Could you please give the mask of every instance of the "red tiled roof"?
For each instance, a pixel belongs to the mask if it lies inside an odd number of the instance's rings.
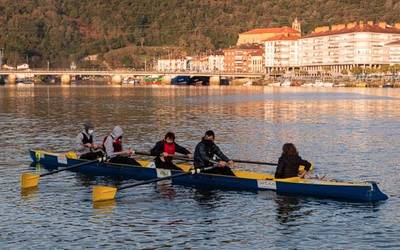
[[[244,35],[251,34],[256,34],[273,33],[300,33],[300,32],[290,27],[286,26],[282,27],[274,28],[263,28],[253,29],[243,33],[239,33],[242,34],[246,34]]]
[[[400,40],[392,42],[391,42],[385,45],[389,45],[400,46]]]
[[[341,29],[335,30],[331,30],[320,32],[313,32],[310,34],[303,37],[304,38],[316,37],[332,35],[359,32],[383,33],[395,33],[400,34],[400,29],[399,29],[392,27],[387,27],[385,28],[381,27],[377,24],[369,25],[371,24],[366,24],[362,25],[358,24],[351,28],[347,28],[347,27]]]
[[[227,50],[235,50],[239,49],[244,50],[248,50],[263,49],[263,45],[259,44],[255,44],[247,43],[246,44],[242,44],[232,47],[223,49],[224,51]]]
[[[264,51],[262,50],[256,50],[258,51],[253,51],[249,53],[251,56],[263,56],[264,55]]]
[[[297,40],[301,38],[299,35],[290,34],[286,35],[285,35],[281,34],[283,35],[279,35],[263,40],[264,41],[271,41],[288,40]]]

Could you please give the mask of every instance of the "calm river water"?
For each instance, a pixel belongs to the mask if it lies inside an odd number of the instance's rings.
[[[299,249],[321,248],[348,249],[400,248],[400,125],[400,89],[388,89],[240,88],[183,87],[179,88],[140,88],[97,86],[47,87],[1,87],[0,92],[0,249],[74,249],[85,248],[108,249],[170,248],[223,249],[264,249],[268,248]],[[32,148],[43,148],[61,152],[73,149],[75,137],[86,119],[93,120],[99,140],[116,125],[124,127],[126,143],[138,150],[147,150],[168,131],[176,132],[178,143],[193,149],[205,130],[212,129],[217,133],[217,143],[232,158],[269,161],[277,161],[284,142],[296,143],[302,157],[315,163],[317,174],[337,179],[378,181],[382,190],[390,196],[388,201],[377,203],[355,203],[305,197],[288,197],[269,192],[254,193],[227,191],[208,191],[160,183],[125,190],[120,192],[115,202],[98,207],[91,203],[91,186],[100,183],[112,184],[112,180],[90,178],[69,172],[64,172],[41,179],[38,190],[30,193],[21,193],[19,186],[20,172],[31,171],[28,150]],[[273,173],[274,168],[248,165],[240,168]]]

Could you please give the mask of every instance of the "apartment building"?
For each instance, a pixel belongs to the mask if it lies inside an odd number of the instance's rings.
[[[205,56],[197,56],[189,57],[188,60],[189,71],[200,72],[208,72],[209,70],[209,63],[208,56],[204,55]]]
[[[305,36],[300,39],[299,61],[300,69],[312,73],[316,73],[328,70],[331,72],[340,72],[344,69],[348,70],[356,66],[377,68],[383,65],[389,64],[390,51],[386,45],[400,39],[400,22],[394,26],[389,25],[385,22],[374,23],[370,21],[366,22],[360,21],[346,24],[318,27],[310,34]]]
[[[261,65],[264,65],[263,60],[264,48],[259,44],[242,44],[237,46],[229,48],[223,50],[224,54],[224,70],[227,72],[241,72],[245,73],[248,72],[252,72],[252,70],[258,70],[258,65],[261,59]]]
[[[400,64],[400,40],[386,44],[386,48],[388,49],[389,59],[389,64],[391,65]]]
[[[189,60],[186,58],[182,59],[159,59],[157,62],[157,71],[162,72],[180,72],[185,71],[189,69],[189,64],[188,66]]]
[[[267,73],[271,73],[275,71],[288,70],[290,71],[299,66],[299,43],[300,37],[287,34],[289,35],[280,35],[264,40],[265,48],[265,65]]]
[[[224,71],[224,53],[221,49],[221,51],[217,51],[211,55],[208,56],[208,67],[210,71]]]

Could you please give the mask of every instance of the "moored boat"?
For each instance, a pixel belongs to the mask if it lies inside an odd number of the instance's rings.
[[[298,177],[283,179],[274,179],[273,174],[234,170],[235,176],[227,176],[203,173],[192,175],[181,176],[172,179],[172,184],[177,184],[187,186],[236,190],[258,191],[269,190],[282,194],[288,194],[312,196],[316,197],[341,199],[364,202],[371,202],[389,199],[379,188],[377,184],[373,182],[346,182],[330,180],[304,179]],[[149,161],[139,161],[142,166],[136,166],[120,164],[104,163],[104,162],[88,164],[77,168],[76,171],[87,175],[129,178],[144,180],[173,175],[182,171],[159,169],[154,168],[154,164]],[[30,153],[32,160],[37,163],[48,164],[53,165],[60,164],[60,167],[70,166],[84,162],[87,160],[74,159],[48,152],[31,150]],[[188,164],[177,164],[186,172],[192,167]]]
[[[280,85],[280,86],[285,87],[290,87],[292,84],[292,82],[288,79],[284,80]]]

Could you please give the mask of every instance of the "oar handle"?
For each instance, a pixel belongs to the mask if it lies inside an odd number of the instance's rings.
[[[154,155],[153,155],[147,152],[137,151],[136,150],[134,154],[138,155],[149,156],[156,156]]]
[[[117,190],[121,190],[137,186],[153,183],[157,182],[174,178],[182,176],[196,174],[201,172],[207,170],[214,168],[216,166],[212,166],[210,167],[193,169],[188,172],[185,172],[169,176],[162,177],[148,180],[135,183],[127,185],[117,188]]]
[[[60,172],[73,169],[76,168],[86,165],[99,162],[98,160],[91,160],[93,161],[89,161],[70,166],[71,167],[68,167],[57,170],[42,174],[39,176],[41,177],[54,174]]]

